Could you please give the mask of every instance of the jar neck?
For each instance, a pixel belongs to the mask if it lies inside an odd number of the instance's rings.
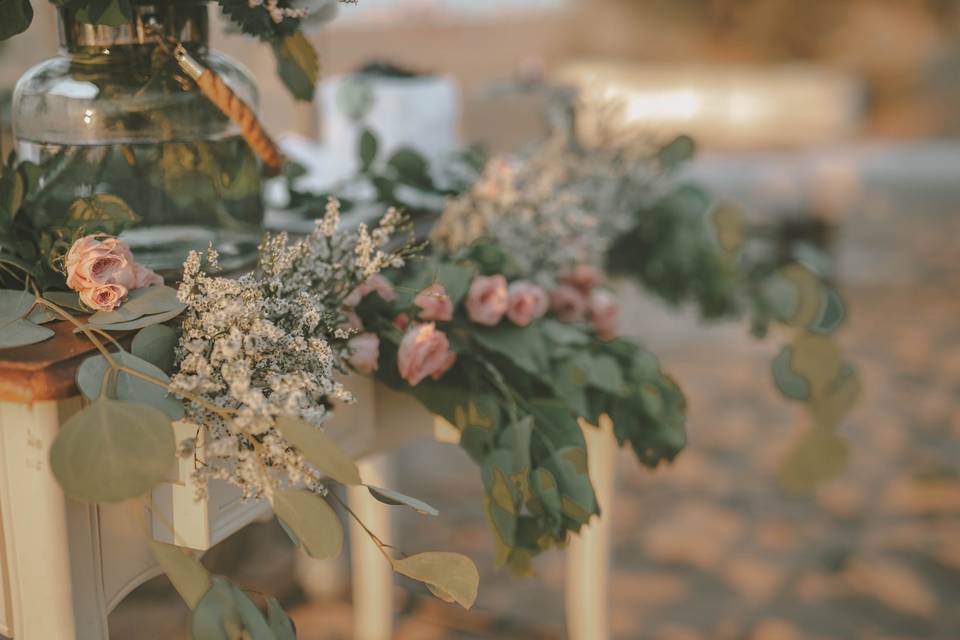
[[[162,37],[173,38],[193,49],[206,49],[209,37],[209,28],[207,6],[203,0],[160,0],[155,3],[134,2],[132,8],[133,15],[130,21],[117,26],[94,25],[83,21],[77,11],[66,8],[59,8],[58,28],[61,48],[66,53],[95,53],[108,55],[117,50],[138,46],[159,44]]]

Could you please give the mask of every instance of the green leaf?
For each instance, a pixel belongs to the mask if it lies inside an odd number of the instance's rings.
[[[592,514],[597,513],[598,507],[588,471],[586,449],[578,447],[567,447],[557,451],[546,461],[545,466],[555,478],[560,489],[561,507],[563,514],[581,524],[586,524]]]
[[[378,140],[374,133],[369,129],[365,129],[360,136],[358,144],[358,153],[361,165],[361,171],[365,173],[369,172],[373,162],[376,157],[378,149]]]
[[[180,547],[159,542],[152,540],[148,540],[152,552],[158,563],[184,601],[191,610],[195,609],[202,598],[212,586],[211,577],[207,570],[186,550]]]
[[[313,99],[316,85],[319,77],[320,67],[317,52],[305,35],[301,32],[297,31],[273,43],[273,49],[276,61],[278,74],[285,85],[294,97],[299,100],[308,101]]]
[[[113,383],[108,389],[108,397],[124,402],[139,403],[151,406],[163,412],[172,421],[181,419],[185,414],[182,402],[169,394],[164,387],[119,370],[113,376]],[[78,369],[76,376],[77,385],[83,395],[92,401],[100,397],[105,374],[112,367],[102,355],[88,357]],[[110,356],[122,366],[132,369],[168,384],[170,379],[164,372],[152,364],[132,354],[121,351]]]
[[[271,596],[266,598],[267,604],[268,621],[270,628],[277,640],[297,640],[294,624],[283,610],[276,598]]]
[[[846,466],[849,455],[849,447],[832,429],[815,427],[804,435],[789,453],[781,470],[780,478],[786,490],[799,494],[809,494],[821,484],[837,476]]]
[[[66,215],[68,221],[81,225],[88,231],[100,231],[106,233],[115,234],[138,220],[137,216],[124,200],[112,194],[99,194],[77,199],[70,206]]]
[[[363,75],[353,75],[344,79],[338,88],[335,100],[338,109],[355,122],[362,120],[370,111],[374,103],[374,96],[369,82]]]
[[[696,146],[692,138],[686,135],[681,135],[657,151],[657,157],[661,164],[664,170],[672,171],[678,168],[692,159],[696,150]]]
[[[0,41],[5,40],[25,31],[31,24],[33,17],[33,10],[29,0],[0,0],[0,34]]]
[[[82,327],[75,328],[73,333],[80,333],[85,329],[94,328],[109,331],[126,331],[140,329],[153,325],[168,321],[176,317],[182,313],[184,309],[178,308],[167,312],[150,315],[146,315],[135,320],[104,325],[99,325],[87,324]]]
[[[4,168],[0,177],[0,221],[7,222],[13,221],[22,204],[28,189],[26,178],[21,172],[7,168]],[[13,4],[21,0],[0,0],[0,15],[3,15],[2,8],[4,3]],[[11,245],[10,250],[16,253],[16,247]],[[0,26],[0,34],[4,27]]]
[[[24,319],[35,324],[44,324],[61,319],[55,312],[47,307],[40,305],[36,305]]]
[[[157,324],[143,329],[136,334],[131,344],[131,353],[155,366],[162,371],[167,372],[172,371],[175,360],[175,350],[179,337],[174,329],[166,325]]]
[[[168,417],[151,406],[107,399],[100,399],[72,416],[63,426],[50,451],[50,465],[65,494],[75,499],[87,502],[117,502],[145,494],[166,477],[175,461],[175,447],[174,436]]]
[[[420,500],[389,489],[381,488],[369,485],[365,485],[372,496],[377,500],[385,504],[393,506],[407,506],[419,513],[425,515],[435,516],[439,515],[439,511],[430,505]]]
[[[0,322],[0,349],[18,347],[37,343],[45,340],[53,336],[56,332],[46,327],[42,327],[23,319],[15,319],[4,322]]]
[[[793,347],[788,345],[783,347],[772,363],[772,371],[775,384],[781,393],[789,398],[801,401],[809,400],[811,393],[809,383],[801,376],[796,374],[791,368],[791,362],[793,354]]]
[[[0,289],[0,325],[5,320],[10,320],[24,318],[35,304],[35,296],[32,292],[24,290],[14,290]]]
[[[63,308],[76,311],[83,311],[85,310],[77,292],[48,291],[43,294],[44,298]]]
[[[212,586],[199,602],[193,613],[191,624],[191,637],[195,640],[277,640],[276,636],[256,606],[238,587],[222,577],[214,577]]]
[[[446,552],[425,552],[400,559],[395,559],[391,561],[396,572],[435,587],[466,609],[471,609],[476,599],[479,582],[479,574],[473,561],[461,554]]]
[[[112,311],[99,311],[90,317],[89,323],[102,327],[108,325],[128,322],[148,315],[168,313],[174,310],[182,310],[187,307],[177,299],[177,290],[166,286],[153,286],[132,290],[126,300],[116,309]]]
[[[418,152],[412,148],[404,147],[395,151],[387,161],[387,166],[394,170],[398,181],[409,186],[423,190],[432,190],[434,185],[429,173],[429,165],[426,159]]]
[[[298,418],[283,416],[276,419],[276,427],[285,438],[302,453],[308,462],[334,480],[345,485],[358,485],[362,483],[358,468],[352,458],[346,454],[334,440],[321,429],[313,426]]]
[[[548,370],[548,359],[546,347],[542,334],[536,324],[532,324],[526,327],[520,327],[509,324],[502,324],[495,327],[474,327],[474,337],[479,344],[485,348],[506,357],[518,367],[529,373],[539,375]]]
[[[339,554],[342,545],[343,533],[340,521],[336,514],[323,498],[314,493],[299,489],[286,489],[275,492],[273,500],[273,507],[276,514],[296,535],[305,551],[313,558],[322,559],[333,557]]]
[[[437,270],[437,279],[443,286],[447,295],[455,307],[458,304],[467,292],[475,274],[475,269],[470,266],[463,266],[446,263],[442,263]]]
[[[579,346],[589,344],[590,340],[590,336],[584,331],[572,325],[560,322],[552,318],[544,318],[540,323],[545,337],[552,342],[561,345],[575,345]]]

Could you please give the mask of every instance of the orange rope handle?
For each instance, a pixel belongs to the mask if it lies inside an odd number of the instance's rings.
[[[276,144],[264,129],[253,109],[241,98],[215,73],[201,65],[186,52],[182,45],[177,47],[176,58],[181,67],[194,79],[201,92],[230,119],[238,125],[243,138],[263,163],[266,175],[279,175],[283,162],[283,157]]]

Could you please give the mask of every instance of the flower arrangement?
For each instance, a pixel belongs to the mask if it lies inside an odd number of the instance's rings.
[[[587,467],[586,446],[579,420],[597,425],[603,413],[611,417],[618,442],[630,445],[644,464],[652,466],[673,458],[684,446],[685,401],[680,390],[651,353],[617,335],[618,304],[604,287],[602,274],[588,263],[592,253],[590,220],[562,199],[553,199],[547,191],[521,194],[509,176],[510,166],[495,161],[470,192],[450,203],[435,230],[430,257],[388,273],[394,287],[371,287],[351,300],[364,331],[379,337],[376,375],[384,384],[407,393],[455,427],[462,446],[480,466],[486,492],[485,511],[498,548],[497,562],[521,574],[530,572],[532,559],[541,551],[564,543],[599,511]]]
[[[399,212],[389,211],[374,229],[339,230],[339,206],[331,201],[313,233],[293,243],[283,234],[263,240],[257,269],[233,279],[217,275],[217,254],[189,255],[178,290],[165,286],[159,276],[137,264],[123,240],[100,234],[79,237],[65,253],[63,281],[73,292],[42,291],[27,270],[21,274],[29,289],[0,291],[0,297],[10,302],[0,313],[2,347],[35,342],[54,333],[41,325],[58,318],[72,323],[99,351],[79,366],[75,383],[89,403],[65,423],[50,452],[51,469],[67,495],[82,502],[113,503],[144,495],[165,478],[177,456],[195,461],[194,484],[201,495],[212,479],[235,484],[247,499],[266,499],[296,544],[313,557],[327,558],[340,552],[342,529],[331,503],[340,503],[351,517],[357,518],[329,488],[332,484],[363,485],[357,466],[322,429],[338,405],[355,401],[341,381],[349,359],[362,364],[347,298],[378,280],[380,269],[402,267],[415,247],[406,241],[388,250],[391,239],[407,225]],[[236,619],[251,637],[294,638],[292,625],[275,600],[268,597],[265,618],[245,593],[222,578],[211,576],[193,557],[172,546],[150,541],[155,557],[193,611],[193,637],[203,637]],[[478,576],[474,563],[458,553],[430,552],[395,557],[375,535],[367,530],[395,571],[426,583],[437,596],[470,608],[476,596]],[[427,504],[386,489],[368,487],[374,499],[435,514]],[[176,444],[171,423],[184,420],[198,429],[196,437]],[[123,342],[123,333],[136,330],[131,343]]]

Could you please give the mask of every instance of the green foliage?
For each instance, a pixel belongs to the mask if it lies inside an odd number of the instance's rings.
[[[171,327],[161,324],[155,324],[141,330],[135,335],[131,344],[131,353],[135,356],[144,360],[166,373],[170,373],[173,369],[175,361],[175,350],[179,340],[179,334]]]
[[[319,78],[320,68],[317,53],[310,41],[300,32],[295,32],[273,42],[272,46],[276,60],[278,74],[292,95],[299,100],[308,101],[313,99],[316,84]]]
[[[273,497],[273,507],[276,514],[295,535],[303,549],[313,558],[324,559],[338,555],[342,547],[343,533],[341,524],[336,514],[322,497],[309,491],[297,489],[284,489],[276,492]]]
[[[358,485],[362,483],[358,468],[351,457],[344,452],[336,442],[322,430],[299,419],[282,416],[276,420],[276,428],[285,438],[303,454],[306,460],[335,481],[345,485]]]
[[[35,308],[35,295],[25,290],[0,290],[0,348],[9,348],[30,345],[47,339],[55,334],[52,330],[38,325],[48,318],[37,318],[33,312]]]
[[[150,406],[164,413],[171,421],[178,420],[184,416],[183,403],[170,395],[164,387],[122,370],[114,371],[103,355],[88,357],[77,370],[76,383],[82,394],[91,401],[95,401],[103,395],[123,402],[136,403]],[[169,384],[169,378],[164,372],[151,363],[125,351],[121,351],[111,354],[111,358],[120,366],[142,374],[164,384]],[[103,383],[108,385],[105,393],[103,387]]]
[[[77,500],[88,502],[118,502],[145,494],[167,476],[174,462],[174,438],[169,418],[159,410],[148,405],[99,398],[66,421],[51,448],[50,455],[51,468],[65,494]]]
[[[425,552],[398,559],[392,559],[392,566],[396,572],[427,584],[435,594],[443,599],[456,602],[466,609],[470,609],[476,600],[479,578],[476,566],[466,557],[460,554],[448,552]]]
[[[151,551],[160,566],[184,601],[191,610],[196,609],[197,605],[212,586],[211,576],[203,566],[192,556],[188,550],[180,547],[159,542],[151,539],[149,543]]]
[[[212,585],[194,609],[191,622],[191,632],[193,640],[240,640],[245,637],[254,640],[278,640],[270,625],[256,606],[238,587],[224,578],[218,576],[212,578]]]
[[[394,490],[366,485],[369,492],[377,501],[393,506],[406,506],[423,515],[438,516],[440,511],[430,505],[418,499],[405,495]]]
[[[0,0],[0,41],[6,40],[26,30],[31,24],[33,17],[33,11],[30,0]]]

